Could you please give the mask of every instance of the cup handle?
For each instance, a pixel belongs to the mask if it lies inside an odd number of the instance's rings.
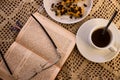
[[[108,49],[112,52],[116,52],[117,50],[117,48],[113,46],[112,46]]]

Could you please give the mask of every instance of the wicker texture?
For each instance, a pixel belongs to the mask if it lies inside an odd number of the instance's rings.
[[[71,54],[65,63],[63,67],[59,73],[56,78],[56,80],[120,80],[120,54],[115,58],[112,61],[100,64],[91,62],[82,57],[76,46],[75,47]],[[18,34],[18,32],[12,31],[11,30],[12,26],[14,26],[17,20],[18,21],[23,25],[24,25],[30,16],[30,14],[35,12],[37,11],[52,20],[47,14],[44,9],[43,6],[42,0],[0,0],[0,48],[4,54],[10,46],[14,41],[16,37]],[[90,13],[83,21],[73,24],[62,24],[55,21],[57,23],[61,25],[68,30],[75,34],[80,26],[81,25],[86,21],[93,18],[99,18],[110,19],[111,15],[113,14],[114,10],[118,10],[118,14],[114,21],[113,21],[118,28],[120,29],[120,0],[93,0],[93,5],[92,9]]]

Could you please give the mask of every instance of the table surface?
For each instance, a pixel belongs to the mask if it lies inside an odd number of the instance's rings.
[[[77,48],[76,45],[75,47],[59,73],[56,78],[56,80],[120,80],[120,53],[117,57],[110,61],[105,63],[94,63],[85,59],[80,53]],[[43,15],[47,17],[52,20],[47,14],[44,9],[43,6],[42,0],[0,0],[0,45],[1,43],[0,48],[4,54],[10,46],[15,40],[18,34],[18,32],[14,32],[9,29],[16,24],[16,21],[19,21],[23,25],[25,24],[30,16],[30,14],[35,12],[38,11]],[[53,21],[62,26],[76,35],[77,31],[82,24],[86,21],[93,18],[99,18],[110,19],[110,18],[113,13],[115,9],[116,11],[117,9],[118,13],[117,17],[113,21],[118,28],[119,30],[120,28],[120,0],[93,0],[93,6],[91,11],[89,15],[83,20],[77,23],[73,24],[62,24],[57,22],[53,20]]]

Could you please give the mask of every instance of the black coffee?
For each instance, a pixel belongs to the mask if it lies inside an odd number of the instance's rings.
[[[104,35],[102,34],[103,30],[103,28],[101,28],[96,30],[92,33],[92,40],[95,45],[99,47],[104,47],[106,46],[110,43],[111,39],[110,34],[107,30]]]

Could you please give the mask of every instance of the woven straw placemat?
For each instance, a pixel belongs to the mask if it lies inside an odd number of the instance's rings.
[[[63,67],[59,73],[56,78],[56,80],[120,80],[120,54],[115,58],[112,61],[104,63],[98,64],[99,63],[94,63],[85,59],[86,58],[82,57],[76,46],[75,47],[71,54],[65,63]],[[35,12],[37,11],[52,20],[47,14],[44,9],[43,6],[42,0],[0,0],[0,48],[4,54],[10,46],[14,41],[16,37],[18,34],[18,32],[12,31],[11,32],[11,27],[15,25],[16,21],[19,21],[23,25],[24,25],[30,16],[30,14]],[[99,18],[110,19],[111,15],[113,14],[114,10],[118,10],[118,14],[114,21],[113,21],[118,28],[120,29],[120,0],[93,0],[93,5],[92,10],[88,16],[82,21],[74,24],[63,24],[56,22],[57,23],[61,25],[68,30],[75,34],[80,26],[81,25],[86,21],[93,18]]]

